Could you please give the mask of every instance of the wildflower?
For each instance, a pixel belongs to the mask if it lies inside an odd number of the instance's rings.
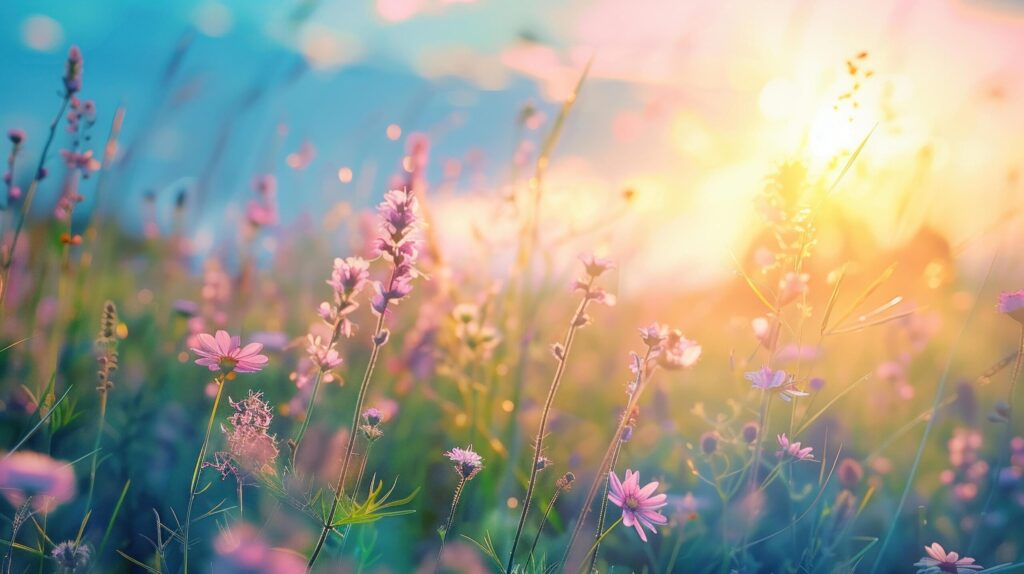
[[[766,366],[759,370],[746,373],[745,378],[752,383],[752,388],[761,390],[767,392],[777,391],[782,399],[788,401],[793,397],[807,396],[808,393],[797,390],[794,384],[785,371],[781,370],[774,371]]]
[[[794,300],[808,291],[809,274],[805,273],[797,273],[792,271],[785,274],[780,281],[779,286],[780,291],[779,298],[780,305],[785,305]]]
[[[273,474],[276,460],[279,453],[276,436],[267,433],[273,418],[269,404],[262,400],[262,393],[250,391],[246,398],[237,402],[229,398],[229,404],[235,411],[228,419],[230,427],[220,427],[227,440],[227,451],[216,454],[214,463],[206,463],[202,466],[214,467],[221,472],[223,478],[232,473],[241,480],[242,476],[232,462],[239,464],[247,471],[259,474]]]
[[[463,479],[468,480],[472,479],[483,467],[483,460],[481,456],[473,450],[471,446],[464,449],[456,447],[444,453],[447,458],[454,464],[454,469]]]
[[[71,500],[75,496],[76,486],[74,472],[69,464],[54,459],[44,454],[28,451],[20,451],[6,456],[0,463],[0,491],[13,506],[18,507],[31,497],[31,506],[38,512],[48,513],[58,506]]]
[[[365,423],[359,427],[367,439],[372,443],[383,436],[383,432],[380,426],[383,419],[383,415],[379,409],[371,407],[363,411],[361,416]]]
[[[597,257],[593,254],[589,254],[581,257],[587,275],[593,278],[598,278],[607,271],[612,269],[616,266],[611,259]]]
[[[777,435],[777,439],[780,447],[776,454],[779,459],[788,456],[797,461],[810,460],[814,460],[812,455],[813,447],[802,447],[801,442],[791,442],[785,433]]]
[[[210,571],[226,574],[300,574],[306,571],[305,563],[302,559],[291,553],[278,550],[273,547],[263,538],[258,529],[246,523],[236,523],[230,527],[222,530],[212,544],[217,555]]]
[[[656,510],[667,505],[665,494],[653,495],[659,484],[656,480],[642,487],[639,486],[639,473],[627,469],[624,480],[620,481],[613,471],[609,473],[610,481],[610,491],[607,497],[611,502],[622,509],[623,525],[635,528],[642,541],[647,542],[647,538],[644,527],[656,534],[655,525],[662,525],[667,523],[667,518]]]
[[[69,540],[56,545],[53,549],[51,555],[57,563],[60,571],[69,574],[73,574],[80,571],[84,571],[91,558],[91,549],[89,545],[85,544],[81,544]]]
[[[253,188],[256,194],[256,198],[249,201],[246,210],[246,215],[250,225],[256,228],[272,225],[278,222],[278,215],[276,197],[277,184],[276,179],[273,175],[264,175],[253,179]]]
[[[702,452],[707,455],[711,455],[717,451],[719,439],[717,433],[709,431],[700,436],[700,444]]]
[[[759,430],[759,426],[757,422],[749,421],[741,428],[741,435],[744,441],[748,443],[753,443],[757,438]]]
[[[9,139],[15,147],[19,146],[25,139],[25,132],[21,129],[13,128],[8,131],[8,137]]]
[[[363,411],[362,416],[368,425],[369,424],[375,426],[379,425],[382,421],[383,415],[379,409],[372,407]]]
[[[653,322],[652,324],[639,329],[643,341],[649,348],[660,348],[667,338],[668,336],[668,328]]]
[[[340,366],[343,361],[338,352],[334,347],[324,344],[320,336],[315,336],[310,333],[307,337],[307,352],[314,364],[324,371],[330,371]]]
[[[1024,325],[1024,289],[1012,292],[1005,292],[1000,294],[997,307],[1000,312],[1005,314]]]
[[[961,558],[957,552],[947,552],[938,542],[934,542],[929,546],[924,547],[927,555],[914,564],[918,569],[917,574],[937,574],[942,573],[965,574],[982,570],[982,566],[975,564],[975,559],[968,557]]]
[[[200,357],[195,361],[198,365],[207,367],[210,371],[226,373],[237,372],[242,373],[259,372],[268,361],[267,356],[258,353],[264,348],[260,343],[251,343],[241,348],[239,337],[232,337],[226,331],[218,330],[215,335],[201,333],[197,335],[198,347],[193,347],[192,351]]]
[[[66,62],[65,71],[63,81],[68,96],[80,91],[82,84],[83,58],[80,49],[76,46],[72,46],[69,50]]]
[[[864,473],[863,468],[859,462],[851,458],[845,458],[840,464],[837,471],[838,479],[843,486],[848,489],[852,489],[856,487],[863,478]]]
[[[667,333],[666,338],[658,357],[659,365],[669,370],[678,370],[692,367],[699,359],[702,353],[702,346],[696,342],[686,338],[679,330],[672,330]]]
[[[556,488],[560,490],[567,490],[571,489],[573,484],[575,480],[575,475],[571,471],[566,473],[556,481]]]

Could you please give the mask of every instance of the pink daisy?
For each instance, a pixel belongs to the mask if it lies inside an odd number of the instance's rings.
[[[943,573],[966,574],[982,570],[982,566],[975,564],[975,559],[968,557],[961,558],[957,552],[946,552],[942,546],[936,542],[924,547],[928,556],[922,557],[914,566],[919,567],[918,574],[936,574]]]
[[[622,509],[623,524],[627,527],[634,527],[643,542],[648,542],[644,527],[656,533],[655,525],[662,525],[667,523],[667,518],[656,510],[667,505],[665,494],[652,495],[660,484],[656,481],[651,482],[641,488],[639,484],[639,473],[627,470],[625,474],[625,481],[620,481],[613,471],[609,473],[610,485],[609,500]]]
[[[239,337],[232,337],[226,331],[218,330],[215,335],[203,333],[198,334],[196,340],[199,346],[191,350],[201,358],[195,360],[196,364],[207,367],[210,371],[227,373],[234,372],[244,373],[259,372],[269,360],[265,355],[259,354],[263,347],[261,343],[251,343],[241,348]]]
[[[780,447],[776,454],[780,458],[788,455],[794,459],[799,461],[808,460],[814,460],[812,455],[813,447],[802,447],[801,441],[791,442],[785,433],[777,435],[777,439]]]
[[[44,454],[28,451],[22,451],[9,454],[0,461],[0,492],[13,506],[18,507],[30,498],[35,511],[48,513],[58,506],[69,501],[75,496],[76,486],[74,472],[69,464],[54,459]]]

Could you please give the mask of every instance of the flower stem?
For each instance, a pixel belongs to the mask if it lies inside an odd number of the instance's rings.
[[[311,394],[302,423],[296,436],[292,442],[291,453],[291,466],[294,471],[296,464],[299,447],[308,428],[313,412],[315,402],[324,374],[324,368],[320,366],[315,377]],[[340,325],[340,318],[332,331],[332,336],[327,348],[332,348],[337,342]]]
[[[597,548],[604,538],[609,534],[622,522],[623,518],[620,516],[609,528],[602,533],[597,538],[595,542],[587,553],[584,557],[584,561],[591,553],[595,552]],[[581,568],[583,563],[581,561]]]
[[[466,482],[466,478],[462,477],[458,483],[454,492],[449,514],[443,526],[443,533],[441,536],[441,544],[435,561],[434,572],[436,574],[439,570],[447,536],[450,531],[454,521],[456,509]]]
[[[217,391],[213,405],[211,409],[204,439],[196,461],[191,481],[189,499],[184,526],[183,549],[183,573],[188,574],[189,548],[189,533],[193,506],[196,495],[196,490],[201,472],[202,464],[205,460],[213,425],[224,387],[224,375],[218,375],[214,382],[217,386]]]
[[[105,425],[105,420],[107,405],[108,391],[105,389],[100,391],[99,419],[96,437],[94,442],[94,446],[91,465],[89,489],[85,509],[91,509],[98,464],[98,454],[101,447],[102,436]]]
[[[549,502],[543,515],[543,518],[531,546],[527,559],[528,563],[533,560],[533,557],[544,527],[548,520],[550,514],[564,487],[558,486]]]
[[[344,494],[344,487],[355,444],[362,407],[367,391],[383,342],[380,337],[382,331],[387,308],[386,302],[385,307],[381,310],[373,337],[373,345],[367,367],[358,392],[346,449],[331,507],[324,523],[322,531],[307,563],[307,570],[311,570],[322,550],[328,536],[332,530],[339,503]]]
[[[45,164],[47,154],[55,137],[57,127],[72,97],[72,93],[66,93],[63,98],[57,114],[50,124],[48,136],[41,153],[38,164],[31,183],[26,193],[11,242],[2,262],[2,281],[0,281],[0,316],[3,316],[3,305],[6,294],[9,289],[9,276],[16,248],[23,226],[31,207],[35,193],[41,180],[41,174]]]
[[[595,532],[595,541],[593,550],[591,553],[590,563],[587,572],[594,572],[599,551],[601,539],[600,535],[604,527],[608,503],[608,494],[610,483],[610,476],[606,473],[605,480],[604,495],[601,502],[597,525]],[[609,472],[614,472],[618,457],[621,450],[622,443],[620,440],[615,446],[609,468]],[[628,417],[628,412],[624,416]]]
[[[561,355],[558,359],[558,364],[543,409],[535,441],[535,451],[531,467],[530,477],[520,517],[505,571],[511,573],[514,562],[515,553],[525,524],[534,492],[538,471],[538,464],[542,454],[542,449],[548,418],[553,401],[564,373],[565,367],[573,341],[590,299],[585,295],[577,308],[563,342]],[[593,278],[590,278],[587,288],[593,283]]]
[[[654,350],[649,348],[639,370],[636,374],[633,383],[636,387],[636,391],[631,395],[624,412],[598,467],[596,475],[589,488],[575,525],[560,563],[565,564],[568,560],[575,542],[581,533],[603,477],[607,481],[607,473],[612,464],[612,459],[616,454],[623,433],[628,424],[629,418],[650,378],[647,368],[648,362]]]

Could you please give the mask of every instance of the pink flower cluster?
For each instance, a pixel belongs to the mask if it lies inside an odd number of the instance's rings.
[[[235,411],[228,419],[229,427],[222,426],[221,429],[225,436],[228,450],[216,453],[214,463],[204,463],[204,467],[208,466],[218,469],[224,478],[233,473],[239,481],[244,481],[246,473],[257,474],[275,473],[275,462],[279,453],[276,437],[268,432],[273,416],[269,403],[262,400],[262,393],[250,391],[246,398],[237,402],[229,398],[230,405]]]
[[[378,207],[381,234],[375,242],[376,250],[382,257],[391,262],[393,267],[391,277],[387,282],[373,282],[375,292],[370,305],[376,314],[384,314],[389,306],[392,302],[396,304],[412,292],[412,280],[420,274],[415,266],[419,253],[419,242],[413,237],[421,225],[418,202],[411,189],[387,191],[384,200]]]
[[[943,470],[940,475],[941,482],[950,487],[955,501],[962,503],[969,502],[977,498],[980,488],[986,480],[989,470],[989,465],[980,455],[982,444],[982,436],[979,430],[968,428],[957,428],[947,443],[949,454],[950,468]]]
[[[272,174],[255,177],[252,184],[256,197],[248,202],[246,209],[246,217],[252,227],[258,228],[276,224],[278,220],[278,214],[276,197],[277,187],[277,180]]]

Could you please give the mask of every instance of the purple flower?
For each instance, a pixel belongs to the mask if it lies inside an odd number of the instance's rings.
[[[58,506],[71,500],[75,496],[76,486],[74,472],[69,464],[54,459],[44,454],[28,451],[20,451],[9,455],[0,462],[0,491],[13,506],[18,507],[31,497],[33,509],[46,514]]]
[[[1005,292],[1000,294],[997,307],[1000,312],[1006,314],[1017,321],[1024,324],[1024,289],[1012,292]]]
[[[939,543],[935,542],[924,548],[928,556],[922,557],[914,566],[918,567],[918,574],[938,574],[942,573],[965,574],[983,570],[982,566],[975,564],[975,559],[968,557],[961,558],[957,552],[947,552]]]
[[[655,348],[659,348],[668,337],[668,328],[657,323],[653,323],[645,327],[641,327],[639,330],[643,341],[648,347]]]
[[[374,407],[370,407],[363,411],[362,416],[367,423],[372,426],[377,426],[382,422],[383,418],[383,414],[379,409]]]
[[[83,58],[80,49],[76,46],[72,46],[69,50],[67,57],[63,82],[68,95],[74,94],[80,90],[82,85]]]
[[[197,354],[200,358],[196,360],[196,364],[207,367],[210,371],[226,373],[237,372],[243,373],[258,372],[267,364],[269,358],[259,353],[264,346],[258,343],[251,343],[241,348],[239,337],[232,337],[226,331],[218,330],[215,335],[201,333],[197,335],[198,347],[193,347],[192,351]]]
[[[665,494],[653,494],[659,485],[657,481],[651,482],[642,487],[639,486],[639,473],[627,470],[625,474],[625,480],[620,481],[614,472],[609,472],[610,488],[608,498],[611,502],[622,509],[623,526],[635,528],[642,541],[647,542],[647,538],[644,527],[656,534],[655,525],[665,525],[668,519],[657,510],[667,505]]]
[[[87,544],[82,544],[69,540],[56,545],[52,550],[51,555],[60,568],[60,571],[73,574],[84,570],[91,558],[91,547]]]
[[[814,460],[812,455],[813,447],[802,447],[801,442],[791,442],[784,432],[776,436],[780,447],[776,454],[780,458],[788,456],[797,461],[810,460]]]
[[[483,467],[483,460],[481,456],[473,450],[471,446],[464,449],[456,447],[444,453],[447,458],[453,463],[455,471],[465,480],[471,480]]]
[[[807,396],[808,393],[797,390],[794,384],[785,371],[781,370],[774,371],[766,366],[759,370],[746,373],[745,378],[752,383],[752,387],[767,392],[778,392],[780,397],[784,400],[789,401],[793,397]]]

